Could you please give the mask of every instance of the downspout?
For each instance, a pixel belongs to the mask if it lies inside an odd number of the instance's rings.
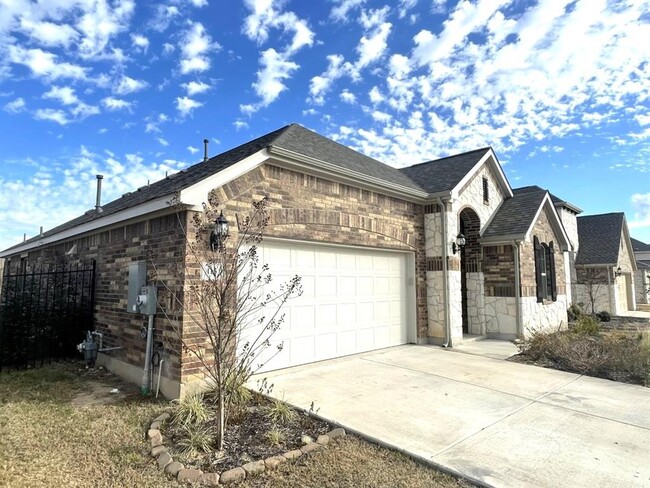
[[[148,395],[150,392],[150,388],[149,388],[151,376],[151,358],[153,346],[153,331],[154,315],[149,313],[148,317],[147,338],[145,353],[145,360],[143,373],[141,385],[141,393],[144,395]]]
[[[443,297],[444,309],[445,331],[445,340],[443,347],[448,347],[451,339],[450,322],[450,316],[448,299],[449,295],[448,268],[447,230],[446,213],[446,207],[439,196],[437,200],[441,208],[442,230],[442,260],[443,282]]]
[[[516,321],[517,338],[523,338],[523,325],[521,307],[520,275],[520,242],[513,240],[512,242],[514,254],[515,287]]]

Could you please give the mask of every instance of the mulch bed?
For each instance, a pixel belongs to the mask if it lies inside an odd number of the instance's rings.
[[[212,451],[192,460],[184,458],[179,452],[172,457],[181,459],[187,467],[194,467],[205,472],[222,472],[250,462],[264,459],[297,449],[304,445],[300,439],[304,436],[309,436],[315,441],[319,435],[324,434],[332,429],[331,425],[306,413],[297,411],[294,419],[276,427],[283,433],[284,441],[277,445],[271,445],[265,436],[273,427],[273,422],[268,418],[267,410],[272,404],[270,400],[260,396],[248,406],[246,414],[234,419],[227,425],[223,452]],[[169,448],[170,452],[174,452],[174,446],[180,434],[175,428],[168,427],[164,435],[170,439]],[[216,429],[216,425],[208,421],[206,427]]]

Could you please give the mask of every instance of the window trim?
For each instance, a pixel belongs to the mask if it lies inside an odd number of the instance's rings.
[[[489,205],[489,182],[488,178],[484,176],[482,179],[483,199],[483,203],[487,205],[488,203]]]
[[[536,235],[533,239],[535,270],[536,292],[538,303],[553,302],[557,302],[557,279],[555,265],[555,259],[554,244],[552,240],[546,243],[540,241]]]

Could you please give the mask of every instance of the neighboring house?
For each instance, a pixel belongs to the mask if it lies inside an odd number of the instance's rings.
[[[129,265],[152,254],[168,286],[179,290],[175,298],[160,288],[158,299],[171,313],[156,315],[155,341],[172,344],[176,330],[190,325],[181,308],[172,307],[187,282],[173,278],[172,268],[187,261],[184,232],[213,189],[227,219],[233,222],[249,214],[253,200],[269,196],[270,221],[260,254],[275,276],[301,275],[304,295],[287,303],[286,320],[277,339],[284,340],[284,348],[267,369],[291,366],[406,343],[456,344],[469,335],[514,338],[540,328],[557,328],[566,324],[569,287],[566,255],[574,250],[572,227],[560,219],[564,210],[574,215],[580,210],[537,188],[512,190],[491,147],[397,170],[293,123],[140,189],[0,253],[10,269],[59,262],[97,260],[94,327],[104,335],[104,345],[121,348],[100,356],[100,362],[130,381],[140,382],[145,351],[139,332],[145,319],[127,311]],[[187,357],[172,354],[163,367],[161,389],[167,397],[176,397],[201,374],[200,366]],[[168,203],[176,195],[184,208],[180,213]]]
[[[606,311],[614,315],[620,314],[630,310],[635,310],[634,274],[637,269],[627,224],[624,213],[611,213],[599,215],[583,216],[577,218],[580,247],[576,258],[577,292],[573,302],[583,304],[589,312]]]
[[[635,287],[636,291],[636,300],[637,304],[650,304],[650,245],[633,238],[631,238],[631,241],[637,266],[637,270],[634,274]]]

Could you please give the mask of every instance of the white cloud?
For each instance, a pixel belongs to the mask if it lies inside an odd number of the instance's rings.
[[[252,85],[256,93],[262,100],[254,104],[240,104],[240,110],[249,115],[262,107],[266,107],[276,99],[286,88],[284,81],[289,79],[300,66],[291,59],[300,49],[313,45],[315,34],[310,28],[306,20],[299,18],[294,12],[282,10],[285,2],[269,0],[245,0],[246,5],[250,11],[244,22],[242,29],[246,36],[260,45],[264,44],[269,38],[271,29],[280,30],[282,35],[290,35],[290,42],[281,49],[270,48],[261,52],[260,61],[261,69],[257,71],[257,79]]]
[[[639,228],[650,227],[650,193],[640,194],[642,193],[636,193],[631,196],[630,202],[635,211],[633,219],[629,224],[629,228]]]
[[[69,124],[71,121],[67,116],[63,110],[47,108],[48,109],[39,109],[35,111],[34,116],[36,120],[52,121],[57,123],[63,126]]]
[[[286,85],[282,82],[291,77],[292,73],[300,67],[296,63],[287,60],[285,56],[271,48],[262,52],[260,63],[262,67],[257,73],[257,81],[253,83],[253,87],[256,93],[261,99],[259,103],[255,105],[255,108],[266,107],[276,99],[286,89]]]
[[[247,122],[240,120],[235,120],[237,121],[233,122],[233,125],[237,131],[247,129],[249,128],[249,126]]]
[[[210,68],[210,60],[208,56],[210,49],[218,50],[220,47],[218,43],[212,41],[211,37],[200,22],[190,23],[190,28],[185,32],[181,41],[181,56],[180,65],[182,74],[186,74],[194,72],[203,72]]]
[[[82,34],[81,41],[78,46],[78,51],[81,56],[87,58],[92,58],[104,52],[112,38],[122,32],[127,30],[134,10],[135,4],[133,0],[115,0],[111,2],[107,0],[95,0],[87,5],[84,13],[77,22],[76,27]]]
[[[145,160],[140,154],[126,154],[119,156],[110,151],[94,152],[82,146],[71,155],[67,152],[61,160],[42,157],[36,160],[27,159],[22,164],[22,175],[18,178],[12,179],[11,175],[5,173],[0,179],[0,250],[22,241],[23,232],[32,237],[38,233],[40,225],[46,224],[46,230],[81,215],[95,205],[96,174],[104,174],[104,180],[102,201],[109,202],[150,182],[157,181],[164,178],[166,172],[174,173],[187,166],[186,162],[167,159],[160,161],[150,157]],[[56,212],[52,212],[53,202],[56,202]]]
[[[70,105],[79,103],[79,99],[75,94],[75,90],[69,87],[65,87],[53,86],[49,91],[43,94],[43,98],[48,99],[57,100],[64,105]]]
[[[200,107],[204,104],[202,103],[187,97],[176,97],[176,107],[182,117],[189,115],[195,109]]]
[[[132,103],[125,100],[112,97],[107,97],[102,100],[102,104],[107,110],[111,111],[115,111],[125,109],[131,109]]]
[[[142,90],[148,86],[147,82],[143,80],[137,80],[123,74],[115,83],[113,87],[113,92],[118,95],[127,95]]]
[[[418,2],[418,0],[400,0],[398,8],[399,14],[399,18],[401,19],[407,16],[409,11],[410,10],[416,6]]]
[[[161,137],[156,137],[156,139],[159,143],[160,144],[165,147],[169,146],[169,142],[165,139]]]
[[[370,127],[350,134],[338,133],[340,140],[372,156],[402,165],[491,144],[504,156],[532,140],[541,147],[550,138],[557,140],[585,129],[607,128],[611,135],[611,124],[626,120],[637,122],[642,129],[615,136],[620,146],[621,137],[632,143],[643,144],[650,138],[644,108],[650,99],[650,49],[647,13],[650,2],[626,0],[615,2],[578,0],[542,1],[526,5],[523,9],[512,9],[512,0],[486,0],[479,2],[461,1],[451,8],[440,30],[420,30],[413,38],[411,51],[391,54],[388,64],[363,73],[364,80],[373,83],[369,96],[375,110],[366,111]],[[324,96],[337,78],[354,74],[338,68],[347,62],[341,55],[323,75],[312,78],[310,89],[312,103],[324,103]],[[381,21],[380,17],[367,13],[364,23],[371,25]],[[643,172],[643,167],[635,162],[633,168]],[[389,54],[387,47],[380,58]]]
[[[188,96],[191,96],[205,92],[212,88],[211,85],[201,82],[192,81],[181,85],[186,91]]]
[[[200,7],[208,6],[208,1],[206,0],[190,0],[193,6],[201,8]]]
[[[80,36],[79,32],[69,25],[65,24],[61,24],[45,21],[34,21],[24,17],[20,19],[20,29],[32,39],[42,45],[49,47],[69,47],[72,42],[77,40]]]
[[[54,80],[62,78],[68,78],[82,80],[86,78],[88,69],[86,68],[66,62],[59,61],[57,56],[50,52],[39,49],[27,49],[14,45],[8,47],[9,60],[14,63],[27,66],[35,76]]]
[[[352,93],[346,89],[340,94],[340,99],[344,102],[350,104],[355,104],[356,102],[356,96]]]
[[[139,48],[144,52],[146,53],[148,49],[150,43],[148,38],[142,35],[138,34],[131,34],[131,39],[133,43],[133,45]]]
[[[334,0],[337,5],[331,9],[330,16],[333,20],[341,22],[345,22],[348,20],[350,11],[358,8],[365,4],[367,0]]]
[[[78,102],[76,106],[73,107],[71,111],[73,115],[74,115],[76,119],[84,119],[89,116],[96,115],[100,113],[100,109],[96,106],[87,104],[82,102]]]
[[[191,154],[195,154],[199,152],[199,149],[197,148],[192,146],[188,146],[187,149]]]
[[[163,53],[166,55],[168,55],[174,52],[175,50],[175,46],[169,43],[164,43],[163,46]]]
[[[309,102],[322,106],[325,100],[325,96],[330,90],[334,82],[339,78],[350,72],[352,68],[351,64],[344,61],[344,56],[337,54],[327,56],[328,64],[328,68],[320,75],[314,76],[310,81],[310,86],[309,90],[310,94]]]
[[[26,104],[22,97],[19,97],[4,105],[3,110],[10,113],[19,113],[25,110]]]

